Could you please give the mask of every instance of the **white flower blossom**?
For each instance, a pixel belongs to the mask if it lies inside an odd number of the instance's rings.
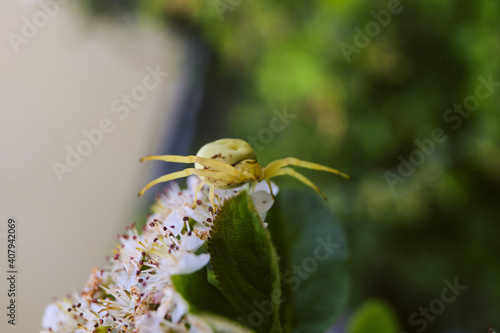
[[[94,332],[100,328],[112,333],[130,332],[139,333],[190,332],[210,333],[214,324],[190,313],[188,304],[173,287],[171,275],[190,274],[204,267],[211,260],[208,253],[196,254],[197,250],[205,244],[217,214],[210,204],[208,186],[204,186],[199,192],[195,200],[195,190],[199,183],[198,176],[190,176],[187,180],[187,189],[182,189],[174,182],[158,195],[151,214],[141,233],[137,231],[134,225],[127,227],[125,234],[119,235],[117,246],[109,260],[106,269],[93,269],[89,279],[80,294],[76,293],[48,305],[45,310],[42,321],[42,333],[56,332],[63,333],[73,333]],[[274,201],[272,197],[278,193],[278,187],[272,183],[272,195],[268,183],[262,182],[250,189],[251,198],[258,214],[264,219]],[[229,190],[215,189],[216,203],[221,206],[224,201],[237,195],[249,185]]]

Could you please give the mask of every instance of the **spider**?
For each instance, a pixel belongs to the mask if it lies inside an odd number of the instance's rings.
[[[159,160],[168,162],[187,163],[194,163],[195,167],[164,175],[150,182],[139,192],[139,196],[143,195],[145,191],[156,184],[196,174],[201,180],[195,191],[195,204],[198,193],[205,184],[210,185],[209,196],[212,207],[217,208],[214,202],[214,194],[215,188],[224,189],[236,188],[250,182],[259,182],[265,180],[272,192],[270,179],[277,176],[288,175],[297,179],[314,190],[326,201],[326,196],[312,181],[288,166],[297,166],[305,168],[333,173],[349,179],[348,175],[332,168],[311,162],[303,161],[293,157],[275,160],[264,167],[260,166],[257,162],[254,150],[246,141],[239,139],[233,139],[225,138],[206,144],[197,152],[196,156],[162,155],[153,155],[142,158],[140,162],[151,160]]]

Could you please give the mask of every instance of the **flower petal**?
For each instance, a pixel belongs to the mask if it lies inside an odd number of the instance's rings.
[[[185,252],[183,256],[179,260],[178,265],[171,270],[171,275],[182,274],[190,274],[202,268],[209,262],[210,258],[210,254],[204,254],[196,255],[190,252]]]

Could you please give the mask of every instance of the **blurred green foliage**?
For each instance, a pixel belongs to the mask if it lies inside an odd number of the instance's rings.
[[[371,299],[362,304],[362,305],[353,315],[349,323],[347,333],[363,333],[367,332],[376,333],[399,333],[398,326],[395,316],[390,308],[382,301]]]
[[[351,289],[347,264],[349,256],[346,244],[345,236],[340,223],[317,193],[303,188],[293,190],[282,187],[275,203],[267,215],[266,219],[273,244],[279,257],[279,262],[282,279],[282,296],[283,301],[280,309],[283,332],[304,333],[323,332],[335,322],[344,309]]]
[[[214,50],[215,60],[210,73],[204,120],[215,126],[200,126],[197,146],[222,136],[243,138],[256,137],[264,148],[256,151],[262,165],[284,156],[294,156],[335,167],[352,175],[351,180],[305,171],[330,197],[329,203],[344,222],[352,255],[353,293],[350,306],[356,307],[366,298],[377,297],[386,301],[394,310],[404,329],[414,331],[408,322],[409,315],[440,295],[443,280],[457,278],[470,287],[430,325],[427,332],[437,332],[447,328],[461,328],[481,332],[487,324],[500,327],[499,241],[500,163],[500,91],[499,87],[454,129],[454,123],[444,119],[446,111],[475,93],[481,77],[500,81],[500,4],[497,0],[453,1],[422,0],[401,2],[401,12],[391,15],[389,23],[347,59],[340,45],[345,42],[355,47],[356,27],[364,31],[367,23],[374,20],[372,10],[377,13],[388,8],[388,1],[288,0],[279,2],[236,0],[147,0],[136,3],[140,17],[152,17],[184,27],[202,36]],[[401,158],[408,160],[418,147],[415,140],[428,140],[436,128],[442,128],[446,137],[412,174],[391,188],[386,179],[386,171],[397,173]],[[296,115],[284,129],[272,133],[272,140],[265,144],[257,138],[264,128],[270,128],[275,109]],[[282,186],[289,181],[284,178],[276,180]]]

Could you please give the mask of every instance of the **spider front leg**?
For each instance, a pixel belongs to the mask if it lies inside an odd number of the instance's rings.
[[[172,173],[159,177],[152,181],[142,188],[138,195],[141,196],[151,187],[159,183],[165,182],[176,179],[186,177],[190,175],[195,174],[195,172],[200,170],[193,168],[189,168],[182,171],[180,171]]]
[[[238,170],[232,166],[226,163],[221,161],[208,158],[205,158],[192,155],[188,156],[170,155],[152,155],[141,158],[141,162],[151,160],[159,160],[168,162],[187,163],[197,163],[207,168],[222,171],[228,174],[235,176],[238,174]]]
[[[218,171],[206,169],[187,168],[187,169],[162,176],[152,181],[145,186],[143,188],[139,193],[139,196],[141,196],[151,187],[159,183],[166,182],[172,180],[186,177],[194,174],[200,177],[209,177],[213,179],[224,179],[222,175],[226,174]]]

